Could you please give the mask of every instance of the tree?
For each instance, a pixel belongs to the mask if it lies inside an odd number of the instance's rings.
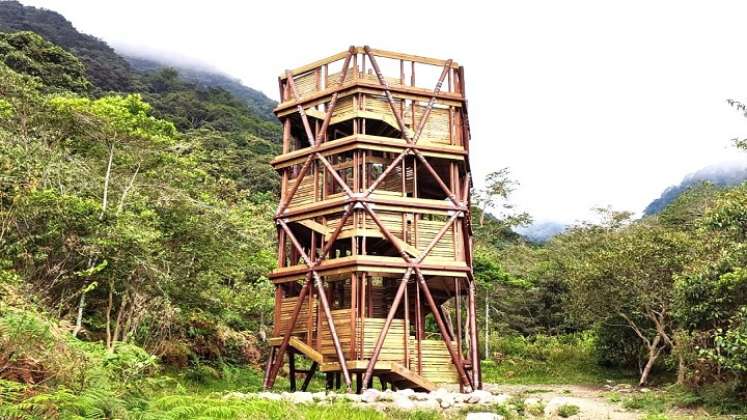
[[[613,214],[604,225],[575,227],[570,236],[581,245],[571,258],[578,258],[571,266],[569,277],[570,295],[569,309],[573,315],[592,323],[617,317],[625,321],[625,326],[633,330],[646,348],[646,361],[641,370],[639,385],[646,385],[653,366],[664,351],[675,346],[672,334],[674,327],[672,315],[672,294],[675,275],[681,272],[690,259],[690,243],[686,235],[646,221],[641,221],[626,226],[620,224],[620,217]]]

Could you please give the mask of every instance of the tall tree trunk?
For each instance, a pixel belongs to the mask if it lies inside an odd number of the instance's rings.
[[[489,329],[490,325],[489,314],[489,294],[486,288],[485,301],[485,349],[484,360],[488,360],[489,354]]]
[[[120,334],[122,331],[122,327],[123,315],[128,301],[127,299],[128,293],[125,292],[122,296],[115,323],[114,331],[112,337],[112,343],[110,351],[113,351],[116,342],[120,340]]]
[[[102,220],[104,216],[107,209],[108,201],[108,193],[110,180],[114,149],[114,143],[112,143],[110,147],[108,162],[104,182],[104,187],[102,201],[102,210],[99,219]]]
[[[677,377],[676,384],[680,385],[684,385],[685,383],[687,367],[685,362],[684,357],[682,354],[678,354],[678,358]]]
[[[110,281],[109,285],[108,302],[106,313],[106,345],[108,350],[111,350],[112,346],[111,323],[111,314],[113,303],[113,287]]]
[[[76,319],[75,327],[72,333],[73,337],[77,337],[82,328],[82,323],[83,313],[85,305],[86,290],[87,286],[85,286],[81,292]]]
[[[135,171],[128,184],[124,190],[120,198],[118,206],[116,211],[116,215],[119,216],[123,210],[126,198],[133,185],[140,168],[140,162],[138,164]]]
[[[648,378],[653,367],[662,349],[659,345],[661,341],[661,336],[657,334],[654,338],[650,345],[647,345],[648,351],[648,358],[647,362],[642,371],[639,383],[639,386],[643,386],[648,382]]]

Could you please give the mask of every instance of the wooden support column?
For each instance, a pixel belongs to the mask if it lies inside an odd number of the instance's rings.
[[[290,392],[296,392],[296,379],[295,356],[295,351],[291,349],[288,353],[289,361],[289,374]]]

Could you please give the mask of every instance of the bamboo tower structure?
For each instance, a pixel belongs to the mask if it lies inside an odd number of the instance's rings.
[[[280,103],[274,111],[283,124],[283,152],[271,162],[282,178],[281,197],[275,218],[278,230],[278,268],[269,275],[276,288],[274,322],[264,383],[270,389],[287,357],[291,392],[297,390],[296,378],[302,374],[304,391],[318,371],[326,374],[326,387],[360,391],[372,386],[377,376],[383,388],[431,390],[443,383],[458,384],[463,391],[481,388],[477,341],[470,216],[469,128],[463,68],[453,61],[353,46],[348,50],[286,72],[279,77]]]

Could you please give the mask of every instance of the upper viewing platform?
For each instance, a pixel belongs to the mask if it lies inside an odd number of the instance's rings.
[[[355,148],[372,149],[377,146],[387,152],[395,152],[407,146],[418,148],[425,155],[465,161],[468,147],[469,127],[467,119],[463,67],[451,60],[443,60],[363,47],[350,47],[349,49],[316,62],[287,71],[279,77],[280,103],[275,110],[276,115],[283,120],[285,131],[283,153],[273,162],[277,169],[302,161],[313,145],[320,151],[329,151],[340,146],[355,144]]]

